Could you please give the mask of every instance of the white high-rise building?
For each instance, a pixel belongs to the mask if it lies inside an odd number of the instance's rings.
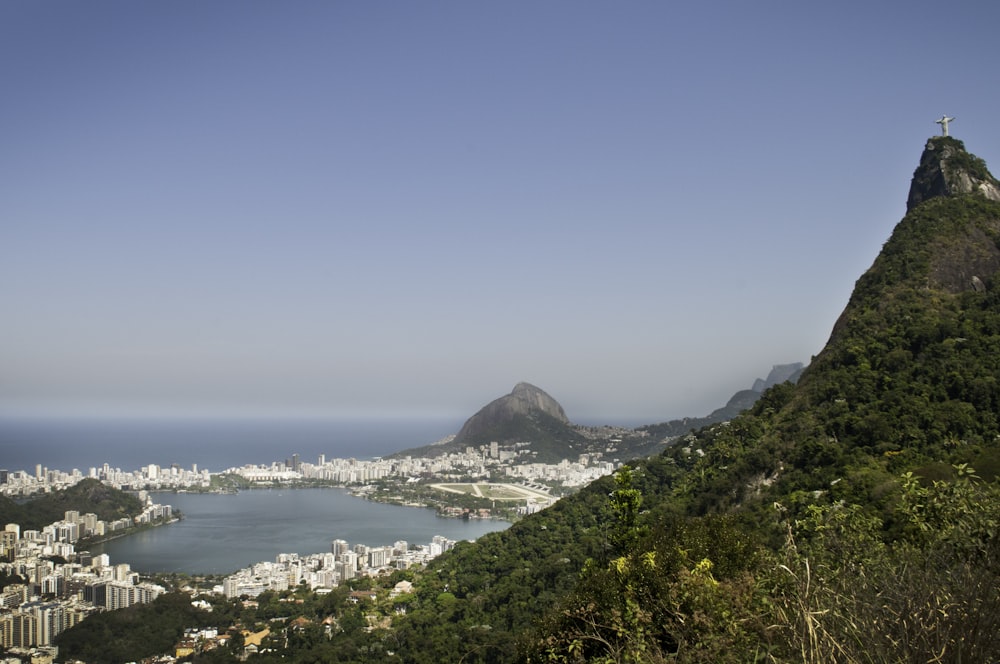
[[[356,576],[356,566],[355,562],[341,561],[336,564],[336,571],[339,581],[343,582]]]
[[[353,571],[357,571],[359,557],[356,552],[349,551],[342,553],[339,558],[339,562],[349,565]],[[346,578],[353,578],[353,574],[351,577],[343,577]]]
[[[131,598],[133,604],[143,604],[152,602],[166,590],[162,587],[151,583],[142,583],[132,587]]]
[[[49,602],[45,603],[41,603],[33,607],[33,614],[36,620],[36,644],[40,646],[47,646],[52,645],[53,638],[62,631],[64,610],[61,604],[57,602]]]
[[[106,583],[105,608],[109,610],[115,610],[131,606],[133,597],[132,592],[132,586],[122,582],[115,581]]]
[[[98,518],[96,514],[92,513],[87,513],[82,516],[81,519],[83,526],[84,534],[89,535],[95,534],[97,528]]]
[[[236,576],[228,576],[223,581],[223,593],[228,600],[239,596],[240,592],[240,582]]]
[[[36,618],[30,613],[16,612],[0,618],[0,627],[2,627],[2,639],[4,647],[14,647],[29,648],[37,645],[36,638]]]
[[[42,595],[51,595],[55,596],[60,594],[61,590],[65,587],[65,579],[61,575],[55,574],[49,574],[41,579],[40,588]]]
[[[392,547],[373,547],[369,549],[367,553],[368,559],[368,566],[372,568],[379,568],[387,566],[391,559]]]
[[[316,574],[317,586],[329,588],[336,587],[338,584],[338,574],[334,568],[320,570]]]

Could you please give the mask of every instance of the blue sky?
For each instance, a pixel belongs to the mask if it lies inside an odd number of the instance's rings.
[[[524,379],[550,392],[574,420],[637,423],[707,413],[778,363],[808,360],[822,348],[853,287],[903,214],[910,176],[942,113],[956,117],[951,132],[996,170],[1000,4],[989,2],[709,2],[703,3],[499,2],[30,2],[0,1],[0,312],[0,414],[226,414],[356,416],[468,415]]]

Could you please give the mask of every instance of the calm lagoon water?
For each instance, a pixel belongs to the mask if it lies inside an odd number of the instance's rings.
[[[139,572],[229,573],[261,561],[273,561],[279,553],[328,553],[333,539],[345,539],[351,544],[388,545],[400,540],[415,544],[427,544],[435,534],[458,540],[473,540],[486,533],[505,529],[510,524],[502,521],[449,519],[438,517],[433,510],[381,504],[355,497],[341,489],[272,489],[245,491],[235,494],[153,494],[154,502],[170,504],[184,513],[185,518],[178,522],[93,546],[90,551],[95,554],[108,553],[113,564],[128,563]]]

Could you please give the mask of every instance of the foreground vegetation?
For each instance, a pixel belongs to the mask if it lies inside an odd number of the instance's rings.
[[[859,505],[840,502],[809,506],[801,519],[792,519],[786,506],[774,505],[768,534],[783,538],[774,548],[757,526],[736,515],[678,516],[654,491],[669,476],[667,463],[653,463],[636,469],[623,468],[597,508],[605,523],[589,525],[592,556],[581,562],[579,575],[560,574],[558,568],[577,568],[575,561],[554,550],[542,558],[517,561],[524,548],[510,551],[501,532],[487,537],[492,541],[458,548],[457,559],[418,574],[400,571],[379,580],[361,579],[323,596],[302,587],[281,593],[267,592],[252,601],[228,601],[208,594],[212,612],[194,608],[187,593],[170,593],[151,604],[99,615],[61,634],[56,640],[65,656],[91,662],[118,662],[172,651],[186,628],[212,626],[230,634],[227,644],[186,656],[192,662],[237,662],[244,654],[244,634],[269,632],[251,661],[342,662],[389,661],[436,662],[459,653],[470,661],[585,662],[806,662],[991,661],[1000,650],[1000,549],[996,535],[1000,517],[1000,490],[962,466],[947,480],[926,481],[908,473],[899,479],[888,522]],[[549,526],[581,514],[574,510],[535,526],[538,538],[518,534],[517,541],[543,548]],[[419,592],[392,596],[389,590],[400,580],[417,580]],[[475,568],[483,544],[495,568]],[[550,606],[543,621],[533,624],[538,601]],[[570,583],[562,589],[548,588],[546,578],[562,577]],[[494,588],[475,587],[488,575],[497,583]]]

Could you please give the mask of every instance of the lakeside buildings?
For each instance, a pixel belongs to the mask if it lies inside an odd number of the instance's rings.
[[[527,443],[488,444],[434,457],[376,458],[369,460],[318,457],[316,464],[301,461],[296,453],[289,459],[265,465],[244,465],[213,473],[193,465],[189,470],[174,464],[168,468],[151,464],[134,471],[126,471],[106,464],[89,468],[86,474],[77,469],[67,472],[36,465],[34,472],[0,469],[0,494],[15,497],[25,497],[67,488],[87,478],[93,478],[117,489],[128,491],[144,490],[151,491],[210,490],[213,476],[232,474],[256,484],[290,483],[300,480],[318,480],[344,486],[357,486],[388,479],[409,483],[424,481],[441,482],[484,479],[495,481],[512,480],[541,485],[576,488],[615,471],[620,465],[617,459],[606,459],[616,451],[612,438],[606,451],[580,455],[575,461],[566,459],[554,464],[536,463]]]
[[[576,461],[564,460],[554,464],[535,463],[523,444],[511,444],[501,448],[494,444],[477,448],[469,447],[463,452],[447,454],[429,458],[408,456],[400,458],[377,458],[370,460],[327,458],[321,454],[317,464],[294,460],[294,465],[289,462],[275,462],[269,465],[247,465],[227,469],[225,473],[235,474],[252,483],[288,482],[302,479],[327,481],[344,485],[365,484],[386,479],[395,479],[411,482],[428,479],[440,482],[477,479],[498,478],[558,485],[569,488],[584,486],[599,477],[613,473],[620,464],[596,454],[582,454]]]
[[[0,594],[0,646],[7,648],[28,648],[51,646],[55,636],[96,612],[151,602],[166,590],[162,586],[142,581],[127,563],[113,565],[107,555],[92,556],[86,551],[76,552],[75,545],[83,537],[98,536],[125,530],[139,524],[170,520],[172,512],[171,506],[148,503],[143,511],[133,518],[107,522],[97,519],[96,515],[67,511],[63,519],[38,530],[22,530],[18,524],[7,524],[0,535],[0,571],[7,577],[17,577],[24,582],[7,585]]]
[[[196,465],[189,470],[174,465],[166,469],[152,464],[135,471],[124,471],[106,463],[99,467],[90,467],[86,475],[76,468],[68,472],[50,469],[37,464],[33,474],[23,470],[12,471],[0,469],[0,493],[13,497],[25,497],[41,493],[46,493],[71,487],[84,479],[93,478],[120,490],[145,490],[162,491],[209,487],[211,475],[207,469],[199,471]]]
[[[137,492],[148,503],[142,513],[131,519],[104,522],[92,514],[67,511],[62,519],[38,531],[22,530],[17,524],[8,524],[0,534],[0,571],[25,581],[6,586],[0,594],[0,645],[7,649],[51,646],[53,637],[94,613],[152,601],[166,589],[141,580],[127,563],[112,565],[107,555],[91,556],[74,548],[81,537],[113,535],[136,525],[168,520],[173,516],[171,506],[151,504],[145,491],[209,490],[213,476],[207,469],[149,466],[130,472],[106,465],[90,468],[86,475],[77,469],[67,472],[36,466],[35,472],[0,470],[0,493],[17,498],[67,488],[89,477],[118,489]],[[493,444],[432,458],[327,459],[321,454],[316,465],[302,461],[294,454],[291,460],[263,466],[248,465],[223,471],[250,482],[267,484],[317,480],[348,486],[361,486],[391,478],[403,485],[425,481],[514,480],[541,493],[539,497],[526,501],[523,511],[535,511],[551,504],[557,499],[546,495],[552,486],[576,487],[613,472],[620,464],[602,459],[603,454],[582,454],[576,461],[564,460],[556,464],[534,463],[523,442],[501,447]],[[261,562],[229,576],[215,591],[229,598],[255,597],[266,590],[282,591],[303,584],[321,593],[357,577],[378,575],[424,563],[454,546],[456,542],[436,535],[428,545],[411,546],[403,540],[388,546],[349,545],[345,540],[333,540],[330,552],[307,555],[279,554],[274,562]]]
[[[225,578],[220,592],[230,599],[244,596],[253,598],[268,590],[284,591],[304,583],[312,590],[319,592],[337,587],[353,578],[386,574],[395,569],[404,569],[410,566],[424,563],[455,546],[456,541],[435,535],[429,544],[412,547],[405,541],[398,541],[390,546],[368,546],[360,543],[351,547],[346,540],[333,540],[330,553],[304,555],[283,553],[277,556],[275,562],[260,562]]]

